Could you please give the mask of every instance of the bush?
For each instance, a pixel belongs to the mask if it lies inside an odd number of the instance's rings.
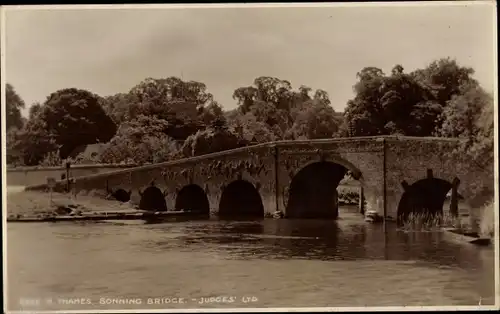
[[[63,164],[63,160],[60,158],[59,151],[53,151],[55,152],[50,152],[47,154],[46,154],[44,158],[40,163],[41,166],[45,166],[49,167],[54,166],[62,166]]]
[[[227,128],[224,126],[219,126],[215,127],[210,127],[203,131],[199,131],[195,134],[187,138],[182,148],[183,155],[186,157],[190,157],[213,153],[221,151],[233,149],[244,146],[249,143],[242,139],[237,135],[233,133]]]
[[[107,144],[100,156],[98,158],[99,161],[103,163],[132,163],[137,164],[158,163],[171,160],[171,156],[179,150],[179,145],[173,139],[162,133],[158,133],[156,134],[146,135],[137,140],[124,136],[117,137]]]

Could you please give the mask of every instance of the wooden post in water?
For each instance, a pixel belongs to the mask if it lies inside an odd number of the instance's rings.
[[[274,180],[275,188],[275,212],[279,211],[279,172],[278,174],[279,168],[279,153],[278,146],[274,145],[273,149],[274,157],[274,172],[275,176]]]
[[[47,180],[47,185],[49,189],[49,208],[51,208],[53,203],[53,198],[52,193],[53,195],[53,189],[56,183],[56,182],[55,178],[51,177],[49,177],[45,180]]]
[[[383,216],[384,228],[385,228],[387,213],[387,186],[386,179],[387,173],[386,164],[386,139],[382,137],[383,147]]]
[[[71,188],[73,192],[73,195],[75,201],[77,198],[76,182],[76,181],[73,177],[71,180]]]
[[[334,218],[337,219],[339,215],[339,207],[338,196],[338,192],[336,188],[333,193],[334,195],[333,201],[334,203]]]
[[[458,217],[458,188],[460,181],[458,178],[455,178],[452,183],[451,193],[450,204],[450,213],[452,217]]]
[[[70,191],[70,183],[69,179],[70,167],[70,163],[68,160],[66,163],[66,189],[68,194]]]
[[[363,186],[360,186],[359,193],[359,213],[363,214],[364,216],[365,211],[364,204],[365,200],[364,195],[364,191]]]

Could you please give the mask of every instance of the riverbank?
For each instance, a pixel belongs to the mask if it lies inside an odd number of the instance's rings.
[[[45,215],[56,214],[70,214],[70,209],[74,212],[84,214],[94,212],[124,212],[137,210],[136,204],[130,203],[121,203],[116,201],[98,197],[94,197],[90,195],[84,196],[74,196],[66,194],[56,193],[52,193],[52,201],[48,193],[25,191],[16,191],[7,194],[7,217],[41,217]]]
[[[49,194],[38,192],[25,191],[12,193],[8,194],[8,209],[7,222],[16,222],[20,223],[39,222],[80,221],[128,220],[161,221],[170,221],[170,219],[206,217],[206,215],[199,214],[191,212],[177,211],[155,212],[139,210],[137,205],[131,202],[126,203],[89,196],[78,196],[76,197],[58,193],[53,193],[51,202]]]

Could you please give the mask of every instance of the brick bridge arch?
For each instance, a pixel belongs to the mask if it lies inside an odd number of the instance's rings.
[[[259,192],[265,213],[273,213],[278,210],[286,213],[289,193],[293,178],[306,166],[319,162],[331,162],[350,170],[359,180],[363,188],[368,209],[375,210],[386,217],[395,219],[400,201],[405,191],[401,182],[415,182],[425,177],[427,169],[433,169],[435,177],[451,182],[457,177],[462,182],[460,194],[467,200],[469,191],[465,188],[474,181],[474,177],[483,175],[479,170],[469,169],[458,160],[452,159],[449,154],[460,142],[455,139],[397,137],[392,135],[383,137],[365,137],[299,141],[285,141],[261,144],[197,157],[76,178],[74,186],[77,192],[84,190],[106,190],[106,185],[115,190],[119,188],[132,192],[131,198],[137,202],[140,197],[137,191],[142,190],[154,180],[159,189],[164,191],[167,209],[174,209],[177,197],[183,187],[190,185],[197,185],[206,193],[211,214],[217,213],[224,189],[233,181],[243,180],[254,186]],[[55,190],[65,190],[65,181],[59,181]],[[47,189],[39,186],[31,189]]]
[[[289,185],[285,187],[284,204],[287,218],[331,218],[336,219],[338,216],[338,199],[337,188],[341,180],[350,172],[353,179],[358,180],[362,187],[364,185],[362,172],[355,165],[341,157],[337,156],[321,156],[321,152],[319,160],[312,160],[306,163],[301,167],[291,172]]]
[[[223,188],[219,203],[218,213],[220,218],[230,218],[234,217],[239,218],[264,218],[264,207],[261,196],[258,189],[258,184],[256,187],[248,181],[241,179],[233,181]]]
[[[452,181],[434,177],[432,169],[427,169],[427,173],[426,177],[418,180],[410,185],[405,180],[400,183],[404,190],[399,202],[397,212],[397,219],[398,223],[402,223],[413,215],[419,215],[423,218],[427,218],[431,219],[436,215],[443,215],[445,211],[444,204],[449,192],[451,191],[451,199],[449,213],[453,215],[458,215],[458,188],[460,184],[460,180],[456,177]]]
[[[175,198],[175,210],[179,211],[181,210],[199,213],[208,215],[210,212],[210,204],[206,193],[204,189],[196,184],[188,184],[180,189]]]

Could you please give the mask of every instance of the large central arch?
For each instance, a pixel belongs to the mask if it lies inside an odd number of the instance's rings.
[[[202,214],[209,214],[210,210],[210,206],[209,201],[205,192],[201,187],[195,184],[189,184],[191,185],[184,186],[178,193],[176,197],[175,204],[175,209],[199,213]]]
[[[290,185],[289,193],[289,197],[286,209],[286,216],[289,218],[327,218],[336,219],[338,216],[338,211],[337,186],[349,170],[344,166],[333,162],[325,161],[310,164],[301,169],[294,177]],[[354,169],[356,172],[358,177],[358,171]]]
[[[264,206],[260,195],[257,189],[250,182],[243,180],[236,180],[229,184],[223,191],[219,206],[219,217],[224,218],[260,218],[264,217]]]

